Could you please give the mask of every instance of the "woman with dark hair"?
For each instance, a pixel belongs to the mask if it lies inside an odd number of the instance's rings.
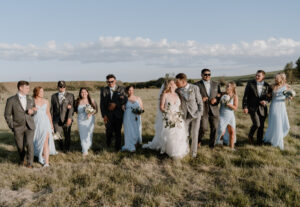
[[[98,109],[96,102],[90,97],[89,92],[87,88],[80,88],[79,95],[79,96],[76,101],[75,110],[78,114],[78,127],[81,143],[82,148],[82,152],[84,156],[88,155],[88,151],[92,144],[92,142],[94,127],[95,117],[93,116],[97,113]]]
[[[134,86],[129,86],[126,88],[126,92],[128,96],[128,100],[125,107],[126,108],[125,110],[123,122],[124,128],[124,136],[125,144],[122,148],[122,151],[128,150],[126,151],[134,152],[136,149],[135,145],[138,143],[142,144],[142,132],[141,117],[140,115],[143,111],[143,105],[142,101],[140,97],[134,95]]]
[[[49,155],[52,155],[57,154],[54,142],[52,133],[53,131],[53,125],[50,110],[49,102],[45,99],[43,98],[44,96],[44,91],[42,87],[35,87],[33,91],[33,96],[36,108],[37,113],[34,116],[34,120],[36,128],[35,131],[34,138],[33,143],[34,141],[34,155],[39,158],[38,159],[41,164],[45,167],[49,167]]]

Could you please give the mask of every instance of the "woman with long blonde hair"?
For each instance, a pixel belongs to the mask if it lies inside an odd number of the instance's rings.
[[[234,146],[236,141],[236,124],[234,112],[238,107],[238,96],[236,92],[236,86],[235,82],[231,82],[227,84],[226,88],[226,92],[221,99],[220,115],[219,119],[218,134],[216,142],[216,144],[222,144],[224,143],[230,146],[231,149],[234,150]]]
[[[273,86],[272,99],[269,112],[269,116],[268,121],[269,119],[268,127],[266,133],[265,132],[264,142],[269,143],[274,146],[279,147],[282,151],[284,148],[284,140],[283,142],[284,137],[288,134],[290,127],[286,109],[285,100],[287,99],[285,95],[284,96],[285,91],[290,89],[290,86],[286,84],[286,75],[283,73],[278,73],[275,77],[275,82]]]

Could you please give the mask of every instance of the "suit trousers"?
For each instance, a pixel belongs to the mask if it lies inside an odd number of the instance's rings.
[[[24,162],[25,158],[25,154],[26,156],[27,164],[30,165],[32,165],[33,164],[34,154],[33,137],[34,139],[34,130],[31,130],[27,125],[20,129],[14,129],[14,133],[15,141],[20,158],[21,162]],[[27,147],[27,152],[26,150]]]
[[[185,120],[185,123],[186,129],[189,133],[189,135],[192,141],[191,147],[191,151],[193,155],[195,155],[197,154],[198,142],[198,137],[200,124],[201,120],[201,115],[200,117],[193,119],[189,119]]]
[[[213,148],[216,139],[218,126],[219,122],[219,116],[215,116],[210,112],[207,114],[202,116],[200,126],[199,132],[198,143],[201,143],[204,135],[205,133],[208,129],[208,123],[210,126],[210,136],[209,147]]]
[[[55,132],[57,132],[61,133],[59,134],[64,136],[64,140],[59,140],[59,145],[61,150],[65,151],[69,151],[70,150],[71,138],[71,126],[66,126],[60,122],[58,123],[53,123]]]
[[[121,136],[121,132],[123,121],[123,119],[119,119],[113,118],[115,119],[109,119],[108,123],[104,126],[106,126],[106,138],[107,146],[110,147],[112,141],[113,135],[114,133],[116,141],[115,144],[115,148],[116,150],[120,150],[121,148],[121,141],[122,137]]]
[[[257,144],[260,145],[263,143],[264,124],[266,119],[266,116],[262,116],[259,112],[259,110],[255,111],[257,112],[250,112],[250,116],[253,124],[252,125],[250,129],[249,136],[248,134],[249,139],[253,140],[253,137],[256,130],[257,130]]]

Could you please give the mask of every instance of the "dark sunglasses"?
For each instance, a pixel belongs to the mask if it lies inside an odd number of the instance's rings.
[[[59,86],[59,88],[67,88],[64,86]]]
[[[114,81],[107,81],[108,84],[114,83]]]
[[[203,76],[211,76],[211,74],[203,74]]]

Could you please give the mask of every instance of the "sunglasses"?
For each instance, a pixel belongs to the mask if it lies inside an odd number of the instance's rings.
[[[114,81],[107,81],[108,84],[114,83]]]
[[[211,74],[203,74],[203,76],[211,76]]]
[[[65,86],[59,86],[59,88],[65,88]]]

